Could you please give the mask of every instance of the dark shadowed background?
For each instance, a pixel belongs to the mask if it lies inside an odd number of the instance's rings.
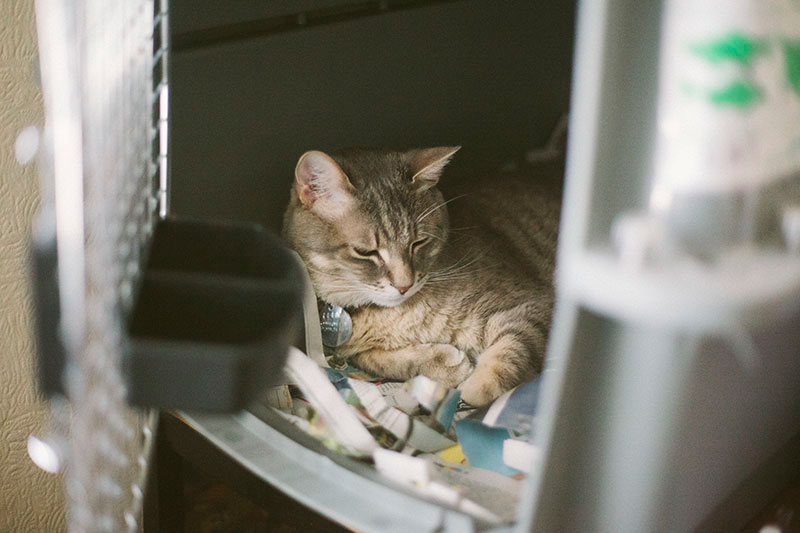
[[[259,221],[277,230],[285,206],[296,160],[307,149],[331,150],[343,146],[368,145],[398,148],[463,144],[452,166],[452,173],[489,171],[525,150],[542,144],[568,105],[574,18],[573,2],[532,2],[528,0],[481,0],[385,2],[389,10],[368,9],[381,2],[232,0],[227,2],[175,0],[171,3],[172,54],[170,71],[171,151],[171,201],[174,214]]]

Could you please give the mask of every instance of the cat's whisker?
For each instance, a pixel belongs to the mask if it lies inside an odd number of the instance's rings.
[[[475,237],[474,233],[472,233],[466,230],[455,230],[451,228],[449,231],[450,234],[453,234],[458,235],[464,237]]]
[[[430,273],[430,281],[437,282],[450,281],[455,280],[472,278],[478,273],[490,270],[496,266],[495,264],[486,264],[473,267],[473,265],[477,262],[478,258],[476,258],[471,261],[456,268]]]
[[[339,283],[333,282],[331,283],[325,283],[324,288],[320,290],[340,290],[349,291],[361,289],[358,284],[350,283]]]
[[[478,257],[468,262],[435,272],[435,275],[440,276],[454,274],[469,270],[480,270],[488,266],[484,264],[478,264]]]
[[[457,260],[441,269],[442,270],[434,271],[436,273],[440,273],[445,272],[461,264],[468,256],[466,253],[465,255],[461,257]]]
[[[418,224],[428,216],[435,211],[453,201],[466,196],[466,194],[461,194],[432,207],[427,209],[414,221]]]
[[[457,274],[445,276],[436,277],[432,277],[428,282],[442,282],[473,278],[478,271],[469,271]]]
[[[342,275],[336,274],[330,272],[324,271],[311,267],[307,267],[309,271],[334,280],[344,281],[346,282],[353,283],[353,280]]]
[[[343,277],[326,277],[325,282],[326,283],[332,282],[349,283],[351,284],[356,282],[354,280],[345,278]]]
[[[438,283],[442,284],[457,281],[470,280],[475,278],[476,273],[471,272],[467,274],[453,277],[441,278],[432,279],[429,283]]]
[[[479,260],[479,257],[475,257],[465,263],[462,262],[468,259],[466,255],[454,263],[438,271],[436,271],[431,273],[438,276],[457,272],[462,270],[470,266]]]
[[[460,227],[450,228],[450,231],[456,231],[473,230],[478,228],[478,226],[466,226],[464,227]]]
[[[325,271],[320,269],[309,266],[307,266],[307,269],[314,272],[325,275],[333,276],[337,275],[329,271]]]

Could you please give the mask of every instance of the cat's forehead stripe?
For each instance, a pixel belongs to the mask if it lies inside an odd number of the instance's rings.
[[[401,154],[388,152],[377,154],[366,154],[362,152],[355,157],[351,154],[344,154],[341,164],[357,189],[361,211],[365,217],[364,221],[371,226],[367,231],[374,231],[376,239],[375,246],[389,249],[404,248],[416,234],[416,220],[420,213],[420,209],[430,202],[422,198],[411,188],[408,164]]]

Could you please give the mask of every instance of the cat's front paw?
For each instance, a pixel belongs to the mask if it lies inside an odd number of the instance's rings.
[[[485,370],[480,368],[465,380],[458,388],[461,392],[461,399],[467,403],[474,406],[483,406],[490,403],[507,391],[500,383],[494,373],[482,372],[479,370]]]
[[[454,388],[465,380],[473,370],[473,366],[467,355],[464,352],[453,346],[448,344],[434,344],[429,346],[432,351],[432,357],[422,364],[419,373],[449,388]]]

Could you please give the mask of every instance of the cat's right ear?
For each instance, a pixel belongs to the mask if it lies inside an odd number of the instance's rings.
[[[452,146],[450,147],[442,147],[413,150],[409,153],[410,157],[410,163],[414,174],[411,180],[417,191],[421,192],[435,186],[438,182],[444,167],[448,164],[452,157],[462,146]]]
[[[342,217],[351,207],[353,200],[351,183],[337,163],[328,155],[319,151],[308,151],[300,157],[295,170],[295,190],[299,199],[304,207],[324,218],[333,219]]]

